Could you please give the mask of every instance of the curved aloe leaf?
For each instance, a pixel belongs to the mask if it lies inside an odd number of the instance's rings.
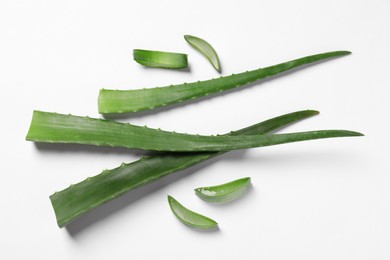
[[[183,69],[188,67],[187,54],[169,52],[155,51],[149,50],[133,49],[133,56],[135,61],[145,66],[158,68],[179,69]]]
[[[168,195],[168,202],[173,213],[181,222],[187,225],[198,228],[205,229],[209,229],[214,228],[218,226],[217,222],[207,217],[193,211],[192,211],[185,207],[181,204],[175,199],[171,196]]]
[[[30,141],[56,143],[72,143],[92,145],[133,148],[146,150],[184,152],[205,151],[225,151],[274,145],[293,142],[317,139],[337,137],[359,136],[363,134],[355,132],[343,130],[325,130],[273,135],[230,136],[208,136],[192,135],[170,132],[127,124],[108,120],[98,119],[38,111],[34,111],[32,122],[28,133],[26,139]]]
[[[210,153],[173,153],[163,154],[141,158],[140,160],[127,164],[123,164],[117,168],[103,171],[102,173],[71,186],[50,196],[50,199],[53,206],[59,227],[65,226],[80,216],[101,205],[124,194],[129,191],[150,183],[170,174],[190,167],[212,158],[223,153],[221,152],[214,152]],[[266,134],[301,120],[318,114],[318,111],[309,110],[305,111],[300,111],[283,115],[228,134],[226,135],[243,135]]]
[[[209,202],[226,202],[231,201],[238,198],[244,194],[248,189],[251,182],[251,178],[249,177],[236,180],[223,184],[215,186],[204,187],[196,188],[195,191],[196,195],[202,199]]]
[[[187,42],[194,48],[203,54],[210,62],[215,69],[219,72],[221,72],[221,68],[219,59],[217,54],[213,47],[207,42],[201,38],[189,35],[185,35],[184,37]]]
[[[114,90],[102,89],[99,94],[98,103],[99,113],[103,114],[116,113],[135,112],[170,105],[224,91],[242,86],[258,80],[273,76],[292,69],[305,65],[327,59],[346,55],[351,53],[348,51],[337,51],[308,56],[272,66],[214,79],[163,87],[134,90]]]

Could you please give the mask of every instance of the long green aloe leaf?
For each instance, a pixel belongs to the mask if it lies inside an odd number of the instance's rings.
[[[334,51],[305,57],[268,67],[254,70],[210,80],[194,82],[155,88],[132,90],[114,90],[102,89],[99,94],[98,103],[99,113],[104,114],[116,113],[135,112],[143,110],[153,109],[159,107],[166,106],[201,97],[239,87],[261,79],[276,75],[286,71],[312,63],[327,59],[346,55],[351,53],[348,51]]]
[[[104,171],[100,174],[73,185],[50,196],[51,202],[54,209],[59,227],[63,227],[85,213],[111,200],[120,196],[129,191],[150,183],[170,174],[190,167],[212,158],[223,153],[221,152],[214,152],[210,153],[170,153],[145,157],[137,161],[127,164],[123,164],[119,167],[114,169]],[[270,119],[258,124],[227,134],[232,136],[243,135],[266,134],[289,125],[318,114],[318,111],[309,110],[295,112]]]
[[[237,136],[207,136],[193,135],[170,132],[127,124],[108,120],[98,119],[38,111],[34,111],[32,122],[26,139],[31,141],[55,143],[73,143],[93,145],[133,148],[147,150],[181,152],[208,151],[225,151],[274,145],[286,143],[325,138],[355,136],[360,136],[360,133],[343,130],[324,130],[285,134],[265,135]]]

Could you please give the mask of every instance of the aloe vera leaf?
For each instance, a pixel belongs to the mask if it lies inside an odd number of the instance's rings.
[[[215,50],[209,43],[202,39],[201,38],[189,35],[185,35],[184,37],[187,42],[194,48],[203,54],[209,61],[215,69],[219,72],[221,72],[220,60],[219,59],[217,54]]]
[[[30,141],[56,143],[72,143],[92,145],[133,148],[147,150],[179,152],[210,151],[227,151],[231,150],[274,145],[286,143],[316,139],[336,137],[359,136],[361,133],[343,130],[325,130],[295,133],[274,135],[229,136],[208,136],[192,135],[170,132],[107,120],[45,112],[38,111],[34,111],[32,121],[26,139]]]
[[[242,196],[246,192],[250,185],[251,181],[251,177],[248,177],[239,179],[226,183],[220,185],[204,187],[196,188],[195,191],[196,195],[202,199],[209,202],[228,202],[238,198]]]
[[[205,216],[190,210],[181,204],[175,199],[172,196],[168,195],[168,202],[173,213],[181,222],[189,226],[204,229],[209,229],[214,228],[218,226],[217,222]]]
[[[185,169],[224,153],[222,152],[215,152],[211,153],[170,153],[144,157],[134,162],[128,164],[124,164],[114,169],[102,171],[102,173],[71,186],[50,196],[51,203],[54,209],[57,221],[59,227],[63,227],[85,213],[105,203],[141,186],[148,184],[172,173]],[[276,117],[240,130],[232,132],[226,135],[243,135],[266,134],[289,125],[318,114],[318,111],[308,110],[291,113]]]
[[[272,66],[258,69],[241,73],[209,80],[162,87],[133,90],[117,90],[101,89],[99,94],[98,103],[99,113],[103,114],[135,112],[170,105],[220,92],[246,85],[252,82],[282,73],[289,70],[305,65],[327,59],[347,55],[351,53],[348,51],[337,51],[308,56]]]
[[[166,52],[149,50],[133,49],[133,57],[135,61],[142,65],[149,67],[161,68],[174,69],[183,69],[188,67],[188,63],[187,54],[180,53]]]

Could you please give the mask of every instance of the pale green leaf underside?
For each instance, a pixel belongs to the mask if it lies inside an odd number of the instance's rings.
[[[226,183],[220,185],[204,187],[196,188],[195,191],[196,195],[202,199],[209,202],[226,202],[231,201],[240,197],[246,192],[250,185],[251,181],[250,177],[246,177]]]
[[[149,50],[133,49],[133,57],[136,62],[145,66],[158,68],[177,69],[183,69],[188,67],[188,63],[187,54],[168,52]]]
[[[246,85],[252,82],[285,72],[301,66],[327,59],[346,55],[351,53],[348,51],[334,51],[305,57],[283,63],[268,67],[231,75],[209,80],[155,88],[128,90],[114,90],[102,89],[99,94],[98,103],[99,113],[104,114],[116,113],[135,112],[143,110],[153,109],[159,107],[171,105],[192,99],[196,99],[200,97],[224,91]]]
[[[203,229],[208,229],[217,227],[217,222],[207,217],[193,211],[192,211],[185,207],[181,204],[175,199],[171,196],[168,195],[168,202],[172,211],[177,218],[183,223],[190,226]]]
[[[187,42],[194,48],[203,54],[210,62],[215,69],[219,72],[221,72],[221,68],[219,59],[217,54],[215,50],[209,43],[202,39],[201,38],[189,35],[185,35],[184,37]]]
[[[359,136],[363,134],[345,130],[324,130],[294,133],[285,134],[263,135],[237,136],[212,136],[192,135],[165,131],[143,127],[107,120],[45,112],[38,111],[34,111],[32,121],[26,139],[30,141],[54,143],[72,143],[92,145],[133,148],[146,150],[180,152],[219,151],[225,151],[274,145],[308,140],[339,137]]]

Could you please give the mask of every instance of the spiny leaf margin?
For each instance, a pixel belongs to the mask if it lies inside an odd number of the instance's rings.
[[[345,130],[323,130],[293,133],[268,135],[232,136],[213,136],[193,135],[171,132],[107,120],[38,111],[34,111],[29,131],[26,138],[28,141],[55,143],[71,143],[102,146],[122,147],[156,151],[183,152],[196,152],[225,151],[275,145],[293,142],[336,137],[342,137],[361,136],[361,133]]]
[[[178,171],[183,170],[219,155],[223,154],[223,152],[213,152],[211,153],[167,153],[144,157],[134,162],[126,164],[124,163],[119,167],[109,170],[105,170],[100,174],[90,177],[83,181],[69,186],[69,187],[50,196],[50,198],[56,217],[58,226],[62,228],[84,214],[130,191],[153,182]],[[266,134],[313,116],[317,115],[320,112],[312,110],[304,110],[282,115],[242,129],[237,131],[233,131],[225,135],[243,135]]]
[[[130,113],[145,110],[149,110],[174,104],[224,91],[243,86],[256,81],[280,74],[287,71],[306,65],[332,58],[344,56],[352,53],[348,51],[333,51],[304,57],[268,67],[240,73],[209,80],[153,88],[130,90],[117,90],[101,89],[99,93],[98,102],[98,109],[100,114]]]

